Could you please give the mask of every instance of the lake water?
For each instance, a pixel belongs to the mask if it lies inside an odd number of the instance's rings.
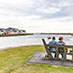
[[[14,47],[25,46],[38,45],[43,45],[42,41],[43,37],[46,41],[48,43],[50,40],[46,38],[49,37],[56,36],[57,39],[57,41],[59,36],[63,36],[64,37],[64,41],[65,41],[67,45],[73,45],[73,36],[69,35],[51,35],[45,34],[47,35],[34,34],[34,35],[20,36],[6,37],[0,37],[0,51],[2,49],[6,49],[10,47]]]

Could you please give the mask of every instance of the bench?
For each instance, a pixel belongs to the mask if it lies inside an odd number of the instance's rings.
[[[47,53],[48,57],[48,59],[55,60],[61,60],[65,61],[69,59],[66,58],[67,55],[71,55],[72,56],[72,60],[68,60],[71,61],[73,61],[73,46],[71,45],[60,46],[56,45],[52,45],[46,44],[46,42],[43,38],[42,40]],[[53,57],[52,54],[53,52],[50,51],[49,47],[56,47],[56,50],[55,54],[56,52],[56,57]],[[64,53],[59,53],[58,49],[59,51],[59,47],[65,48],[64,49]],[[70,53],[66,52],[67,47],[68,48],[72,48],[72,53]],[[59,58],[59,54],[63,54],[63,58]]]

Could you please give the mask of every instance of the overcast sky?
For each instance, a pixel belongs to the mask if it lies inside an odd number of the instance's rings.
[[[28,32],[73,32],[73,0],[0,0],[0,27],[5,28],[9,27],[13,27],[17,28],[24,29]]]

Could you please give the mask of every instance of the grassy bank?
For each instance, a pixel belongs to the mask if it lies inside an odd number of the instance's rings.
[[[73,73],[73,68],[63,67],[56,67],[49,65],[34,64],[27,64],[26,62],[32,55],[38,51],[39,52],[44,52],[45,50],[43,46],[33,46],[29,47],[25,47],[13,48],[8,50],[0,51],[0,73]]]
[[[16,34],[4,35],[0,35],[0,37],[5,37],[16,36],[21,36],[30,35],[34,35],[31,33],[26,33],[24,34]]]

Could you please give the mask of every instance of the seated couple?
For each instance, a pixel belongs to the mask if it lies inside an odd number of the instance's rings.
[[[50,45],[57,45],[64,46],[65,44],[63,41],[63,37],[59,37],[59,41],[57,42],[55,37],[52,37],[52,41],[49,42]],[[50,50],[51,52],[55,52],[55,58],[56,56],[56,48],[54,47],[50,47]],[[59,46],[59,51],[58,49],[59,53],[64,53],[64,48],[60,47]],[[62,56],[63,59],[63,54],[61,54]]]

